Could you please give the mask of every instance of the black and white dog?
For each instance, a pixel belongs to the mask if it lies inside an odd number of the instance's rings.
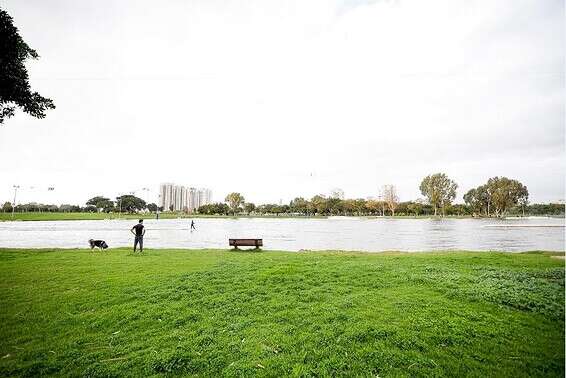
[[[95,247],[97,247],[101,250],[109,248],[108,247],[107,243],[103,240],[95,240],[91,239],[90,238],[89,243],[92,251]]]

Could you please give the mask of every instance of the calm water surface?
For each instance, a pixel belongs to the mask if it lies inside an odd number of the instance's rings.
[[[145,246],[151,248],[228,248],[228,238],[264,238],[264,249],[297,251],[303,249],[307,250],[406,251],[456,250],[475,250],[518,251],[541,250],[564,251],[565,231],[563,218],[532,218],[499,220],[489,219],[377,219],[342,217],[325,219],[277,219],[255,218],[229,219],[195,219],[197,231],[189,232],[190,219],[154,220],[145,220],[146,229]],[[104,239],[112,247],[130,246],[134,240],[129,230],[137,222],[130,220],[94,220],[90,221],[62,221],[0,222],[0,247],[59,247],[64,248],[87,247],[88,239]]]

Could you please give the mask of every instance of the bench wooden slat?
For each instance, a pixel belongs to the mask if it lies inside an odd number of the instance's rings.
[[[229,239],[229,245],[232,246],[236,248],[239,246],[250,246],[258,248],[262,246],[263,246],[263,240],[261,239]]]

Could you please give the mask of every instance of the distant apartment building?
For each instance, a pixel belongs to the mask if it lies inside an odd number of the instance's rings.
[[[212,190],[205,188],[198,189],[191,187],[187,187],[178,185],[171,183],[162,183],[160,189],[159,206],[163,208],[166,211],[178,211],[193,212],[197,210],[200,206],[212,203]]]
[[[210,189],[204,188],[202,188],[198,190],[199,195],[199,199],[202,204],[207,204],[212,203],[212,193]]]
[[[161,184],[159,193],[159,206],[163,208],[163,210],[168,211],[166,210],[171,210],[171,207],[174,202],[174,189],[175,185],[171,183],[163,183],[165,184]]]

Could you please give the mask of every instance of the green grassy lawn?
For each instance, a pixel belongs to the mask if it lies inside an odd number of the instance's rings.
[[[44,374],[98,376],[196,375],[201,376],[444,376],[564,376],[564,260],[541,253],[520,254],[456,252],[434,253],[387,253],[377,254],[334,252],[301,253],[279,252],[232,252],[213,250],[148,250],[138,256],[123,248],[96,253],[84,250],[24,250],[0,249],[0,376],[35,376]]]
[[[13,218],[11,213],[0,212],[0,221],[50,221],[73,220],[93,220],[116,219],[155,219],[155,213],[149,213],[131,214],[123,213],[99,213],[77,212],[65,213],[67,212],[30,212],[14,213]],[[270,214],[262,215],[213,215],[177,213],[167,212],[162,212],[159,219],[194,218],[273,218],[277,219],[290,218],[297,218],[301,219],[305,218],[324,219],[328,216],[301,216],[285,214],[277,215]],[[441,217],[436,217],[429,215],[412,216],[400,215],[394,217],[388,216],[383,217],[379,216],[361,216],[367,219],[388,219],[392,218],[399,219],[440,219]],[[456,216],[452,215],[443,217],[449,219],[471,219],[474,217],[468,216]]]
[[[155,219],[155,213],[128,214],[124,213],[120,214],[116,213],[98,213],[76,212],[72,213],[60,212],[30,212],[14,213],[13,218],[11,213],[6,213],[0,212],[0,221],[49,221],[72,220],[93,220],[116,219]],[[259,217],[264,218],[327,218],[324,216],[312,216],[308,217],[283,215],[279,216],[272,215],[258,216],[253,216],[239,215],[235,216],[227,215],[207,215],[197,214],[175,213],[166,212],[160,214],[160,219],[193,218],[255,218]]]
[[[77,212],[52,212],[23,212],[21,213],[14,213],[13,219],[11,213],[0,213],[0,221],[9,221],[13,220],[22,221],[47,221],[70,220],[93,220],[116,219],[155,219],[155,213],[137,214],[99,213]],[[165,213],[160,213],[160,219],[168,219],[181,217],[187,214]]]

